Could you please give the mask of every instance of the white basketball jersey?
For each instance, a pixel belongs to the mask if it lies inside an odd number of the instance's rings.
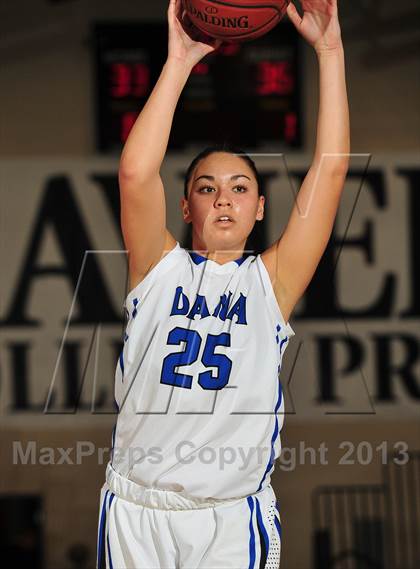
[[[283,424],[284,402],[279,376],[284,352],[294,331],[283,319],[266,269],[260,255],[245,257],[221,265],[194,252],[188,252],[177,243],[128,295],[124,303],[127,319],[123,348],[117,365],[115,379],[115,398],[119,411],[112,439],[112,466],[119,474],[146,487],[183,492],[193,497],[221,499],[248,496],[267,486],[281,447],[279,432]]]

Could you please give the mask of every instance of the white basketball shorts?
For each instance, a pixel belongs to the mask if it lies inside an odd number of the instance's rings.
[[[106,481],[101,489],[100,498],[97,550],[97,569],[255,569],[278,569],[280,564],[281,540],[281,520],[278,505],[271,485],[250,496],[226,500],[207,500],[187,497],[177,492],[144,487],[118,474],[109,463],[106,472]]]

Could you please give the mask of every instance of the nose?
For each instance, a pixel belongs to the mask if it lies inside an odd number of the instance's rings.
[[[215,200],[215,207],[230,205],[232,204],[231,198],[229,195],[227,190],[220,190]]]

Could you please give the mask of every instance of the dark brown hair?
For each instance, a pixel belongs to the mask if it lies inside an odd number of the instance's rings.
[[[201,160],[214,153],[224,152],[237,155],[246,162],[253,172],[257,181],[258,191],[258,196],[262,195],[260,187],[260,179],[258,171],[254,162],[248,155],[246,152],[227,143],[226,143],[216,145],[207,147],[203,150],[193,159],[188,168],[184,180],[184,195],[185,199],[188,199],[188,185],[194,170],[197,165]]]

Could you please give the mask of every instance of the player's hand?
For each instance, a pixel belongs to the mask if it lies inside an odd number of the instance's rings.
[[[341,33],[338,17],[337,0],[301,0],[303,12],[303,17],[301,18],[293,2],[289,0],[287,11],[288,16],[298,31],[309,44],[313,46],[317,53],[334,50],[342,46]]]
[[[180,60],[186,64],[191,69],[205,56],[214,51],[221,45],[222,41],[213,39],[200,32],[191,22],[185,10],[183,9],[181,0],[170,0],[168,10],[169,39],[168,42],[168,59],[173,58]]]

